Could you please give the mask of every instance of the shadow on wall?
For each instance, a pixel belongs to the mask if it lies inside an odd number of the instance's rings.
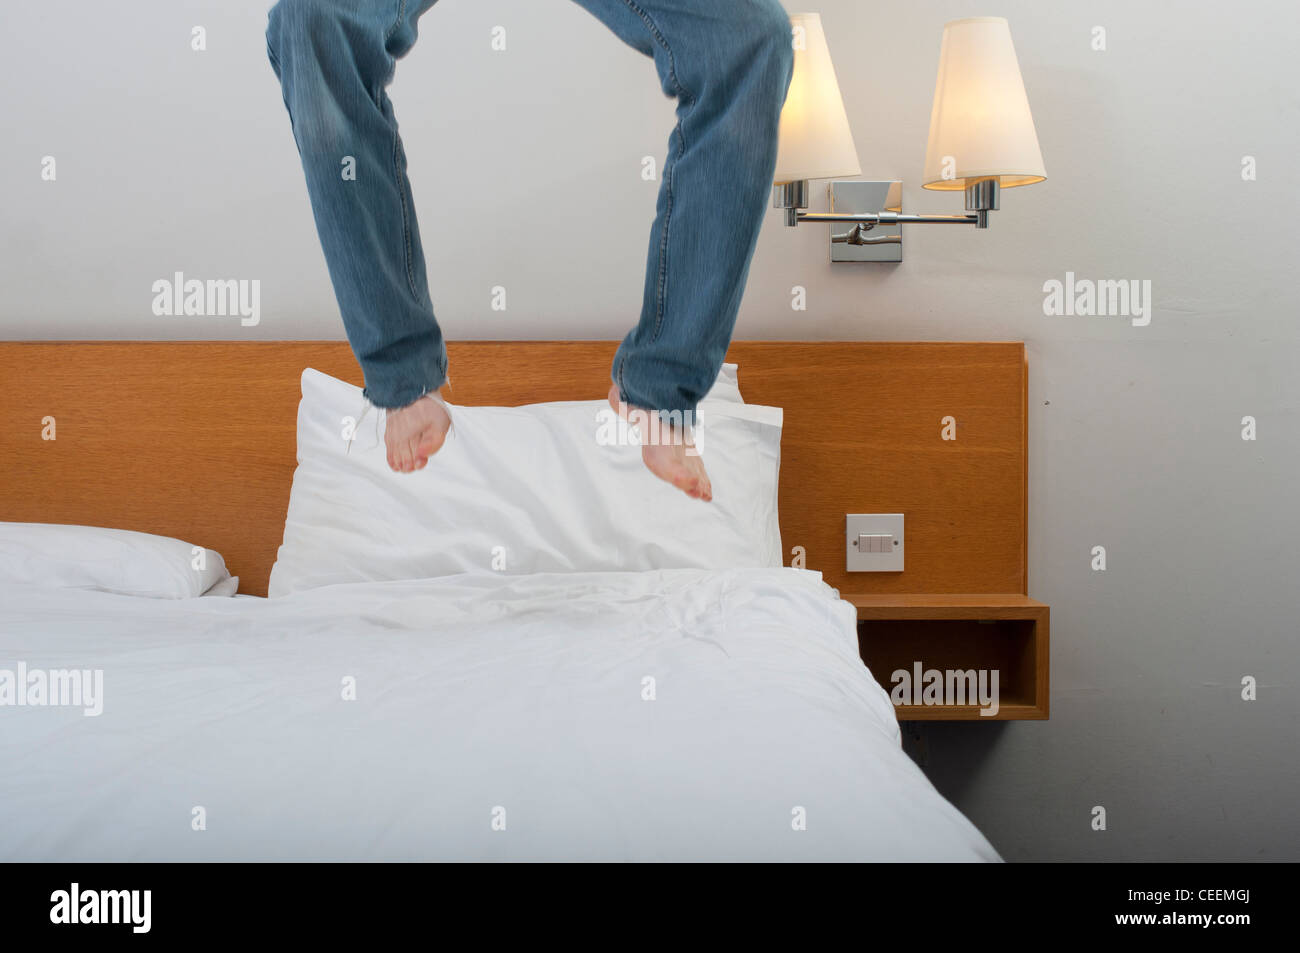
[[[984,723],[900,721],[903,748],[943,796],[954,803],[960,803],[990,761],[990,756],[1010,723],[1004,721]],[[930,761],[931,746],[943,752],[942,763]]]

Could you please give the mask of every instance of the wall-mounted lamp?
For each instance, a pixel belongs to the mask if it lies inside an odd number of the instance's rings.
[[[986,229],[990,211],[999,209],[1000,189],[1036,183],[1047,177],[1007,21],[993,16],[953,20],[944,27],[922,185],[932,191],[964,191],[966,215],[910,215],[901,213],[901,181],[833,182],[830,213],[803,212],[808,206],[809,180],[859,175],[861,170],[819,14],[805,13],[791,16],[795,47],[794,72],[780,120],[780,137],[772,205],[785,209],[789,227],[804,222],[851,223],[854,228],[831,237],[832,261],[901,261],[902,223],[970,224]]]

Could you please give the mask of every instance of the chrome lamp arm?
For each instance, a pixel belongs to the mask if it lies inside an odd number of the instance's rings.
[[[866,243],[847,236],[857,235],[861,240],[861,233],[877,225],[926,224],[971,224],[978,228],[988,228],[988,212],[999,208],[1000,186],[998,178],[979,179],[965,186],[965,204],[968,214],[947,215],[935,214],[908,214],[884,210],[878,212],[846,213],[825,213],[801,211],[808,206],[808,179],[773,185],[773,207],[785,209],[786,226],[796,226],[801,223],[852,223],[859,227],[841,236],[834,236],[832,240],[841,239],[853,244]]]

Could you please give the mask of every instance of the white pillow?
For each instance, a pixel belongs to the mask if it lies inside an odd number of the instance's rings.
[[[174,538],[124,530],[76,525],[0,522],[0,582],[51,589],[84,589],[155,598],[180,599],[209,595],[231,595],[238,586],[238,577],[230,575],[220,554]]]
[[[270,597],[330,584],[371,580],[423,578],[467,572],[621,571],[684,568],[780,567],[782,553],[777,513],[781,409],[710,399],[701,402],[699,441],[713,488],[713,502],[693,500],[646,471],[638,445],[603,446],[596,439],[601,420],[614,419],[607,401],[546,403],[515,407],[450,407],[454,429],[423,471],[394,474],[387,466],[381,410],[354,426],[365,404],[360,389],[310,368],[303,372],[298,422],[298,457],[281,548],[270,578]],[[346,436],[356,428],[350,451]]]
[[[723,363],[713,386],[705,396],[703,400],[720,400],[738,403],[744,403],[738,384],[738,365],[731,363]]]

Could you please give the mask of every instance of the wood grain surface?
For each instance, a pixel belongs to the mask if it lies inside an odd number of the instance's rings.
[[[779,508],[787,565],[794,547],[802,547],[807,568],[821,570],[829,584],[851,593],[1024,593],[1026,573],[1026,373],[1022,343],[736,342],[730,351],[746,401],[785,408]],[[0,442],[0,520],[105,525],[176,537],[222,552],[245,592],[263,595],[281,536],[295,462],[295,428],[300,372],[308,366],[360,385],[361,375],[346,342],[195,342],[0,342],[0,379],[4,392]],[[500,404],[604,398],[615,342],[528,342],[450,343],[451,383],[443,394],[455,404]],[[902,511],[906,517],[906,570],[899,574],[845,572],[844,515]],[[943,418],[955,419],[957,440],[942,440]],[[52,417],[57,439],[42,439]]]

